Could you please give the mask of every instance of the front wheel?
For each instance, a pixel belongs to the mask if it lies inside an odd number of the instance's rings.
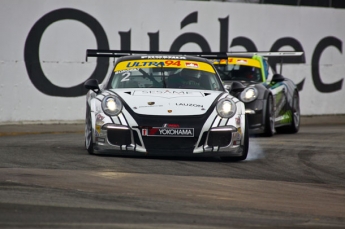
[[[89,154],[94,154],[93,140],[92,127],[92,123],[91,116],[90,112],[87,112],[86,114],[85,131],[85,147],[87,150]]]
[[[291,118],[291,122],[289,126],[285,126],[278,128],[277,127],[277,132],[282,133],[292,133],[290,134],[296,133],[299,131],[300,123],[300,111],[299,96],[297,91],[295,91],[293,97],[292,105],[290,111]]]
[[[275,131],[275,121],[274,106],[274,102],[272,94],[268,95],[266,107],[265,118],[265,124],[264,135],[268,137],[270,137],[274,135]]]

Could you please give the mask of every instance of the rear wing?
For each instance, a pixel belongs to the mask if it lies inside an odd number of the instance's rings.
[[[131,50],[106,50],[90,49],[86,49],[86,62],[88,59],[88,57],[101,57],[114,58],[126,56],[137,55],[169,55],[196,56],[208,59],[225,59],[229,57],[247,57],[249,58],[255,55],[259,55],[267,58],[271,65],[274,69],[276,71],[275,67],[277,63],[280,63],[280,72],[282,72],[282,66],[283,62],[288,63],[305,63],[305,59],[304,52],[288,51],[283,51],[271,52],[267,51],[251,52],[191,52],[169,51],[153,51]]]
[[[261,52],[192,52],[170,51],[153,51],[131,50],[105,50],[91,49],[86,49],[86,61],[88,57],[118,57],[134,55],[143,55],[147,54],[154,55],[184,55],[197,56],[209,59],[220,58],[225,58],[235,56],[249,56],[258,55],[266,57],[294,57],[303,56],[304,52],[287,51],[273,52],[259,51]]]
[[[276,64],[280,64],[280,74],[282,74],[282,69],[283,63],[289,63],[291,64],[296,63],[294,64],[301,63],[305,63],[305,57],[304,52],[296,51],[283,51],[271,52],[265,51],[261,51],[259,52],[229,52],[225,54],[229,57],[251,57],[255,55],[257,55],[262,56],[266,58],[273,69],[276,73]]]
[[[225,52],[185,52],[175,51],[153,51],[131,50],[105,50],[91,49],[87,49],[86,52],[86,62],[89,56],[90,57],[106,57],[111,58],[111,57],[115,58],[119,57],[135,55],[168,55],[193,56],[197,56],[208,59],[221,58],[227,58],[227,56]]]

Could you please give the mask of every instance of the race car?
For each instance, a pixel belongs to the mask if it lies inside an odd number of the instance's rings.
[[[300,104],[298,88],[293,81],[273,71],[268,62],[267,57],[303,56],[303,52],[265,52],[251,53],[228,53],[227,58],[221,59],[214,59],[213,62],[225,85],[230,85],[234,82],[240,82],[246,86],[244,90],[236,95],[239,99],[245,103],[246,113],[248,114],[249,134],[263,134],[266,136],[273,136],[275,132],[282,133],[298,133],[300,125]]]
[[[138,155],[173,156],[200,156],[219,157],[224,160],[245,160],[248,154],[249,142],[248,126],[245,111],[244,103],[230,94],[224,87],[219,75],[214,67],[207,59],[182,53],[133,51],[129,52],[117,50],[87,50],[87,57],[115,57],[114,68],[101,84],[95,79],[88,79],[84,85],[89,90],[86,97],[85,146],[90,154]],[[243,90],[244,86],[236,83],[231,91],[238,92]]]

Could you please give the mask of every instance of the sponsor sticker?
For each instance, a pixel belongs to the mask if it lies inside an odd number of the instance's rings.
[[[204,97],[204,93],[203,95],[200,91],[194,91],[178,90],[170,89],[165,90],[161,89],[156,89],[158,90],[148,90],[150,91],[138,90],[134,91],[132,95],[135,96],[147,96],[166,97],[181,97],[179,96],[188,97]]]
[[[96,125],[96,128],[95,128],[98,134],[99,133],[101,132],[101,125]]]
[[[115,74],[126,73],[133,71],[139,71],[139,69],[137,68],[132,68],[134,69],[129,69],[117,71],[115,71]]]
[[[186,57],[184,56],[173,56],[161,55],[163,56],[159,55],[150,55],[146,56],[141,56],[142,59],[186,59]]]
[[[261,65],[259,61],[254,59],[248,58],[235,58],[232,57],[228,58],[227,62],[224,60],[220,60],[220,62],[214,62],[214,64],[221,64],[238,65],[247,65],[258,68],[261,68]]]
[[[172,128],[156,127],[152,127],[154,128],[146,129],[142,129],[142,136],[146,136],[165,137],[194,137],[194,128]]]
[[[240,126],[241,122],[241,121],[240,117],[236,117],[235,119],[237,127],[238,126]]]
[[[198,63],[188,62],[185,63],[186,67],[193,68],[199,68],[199,67]]]
[[[98,115],[97,113],[96,119],[101,121],[104,120],[105,116],[103,116],[100,112]]]
[[[247,64],[247,60],[241,59],[237,59],[237,61],[236,62],[240,64]]]
[[[125,60],[120,62],[115,65],[114,71],[118,74],[130,72],[127,70],[133,69],[133,71],[137,71],[141,68],[197,68],[201,70],[213,73],[215,73],[215,71],[212,65],[206,62],[192,61],[185,60],[182,58],[183,57],[174,59],[175,58],[169,58],[165,59],[160,57],[161,56],[154,56],[160,58],[153,58],[155,59],[147,58],[140,59],[134,60]]]
[[[197,107],[202,107],[204,106],[200,104],[186,103],[176,103],[176,106],[182,106]]]
[[[137,108],[150,108],[159,107],[163,107],[163,105],[149,105],[147,106],[140,106]]]

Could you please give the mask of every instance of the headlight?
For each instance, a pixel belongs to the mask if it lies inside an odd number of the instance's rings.
[[[249,102],[253,101],[257,98],[258,94],[258,92],[256,88],[254,87],[249,87],[247,88],[243,91],[242,92],[240,96],[241,100],[244,102]]]
[[[226,98],[219,101],[216,107],[218,114],[223,118],[231,118],[236,112],[236,105],[231,99],[227,98]]]
[[[115,97],[117,96],[110,96],[112,95],[104,97],[101,104],[102,104],[102,108],[105,114],[111,116],[115,116],[119,114],[122,110],[123,105],[119,98]]]

